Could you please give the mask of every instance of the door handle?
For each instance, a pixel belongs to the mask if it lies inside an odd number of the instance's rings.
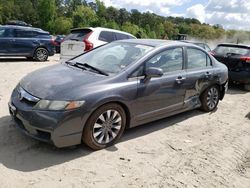
[[[206,76],[207,78],[211,76],[213,74],[209,72],[206,72],[205,74],[205,78]]]
[[[181,84],[186,78],[181,76],[178,76],[176,79],[177,84]]]

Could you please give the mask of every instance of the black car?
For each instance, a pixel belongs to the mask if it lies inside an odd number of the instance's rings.
[[[52,39],[51,35],[47,32],[37,28],[30,27],[24,26],[10,25],[6,25],[4,26],[0,26],[0,56],[23,56],[28,58],[29,59],[34,59],[38,61],[46,61],[48,58],[48,56],[53,56],[55,52],[55,48]]]
[[[55,39],[54,38],[54,43],[56,51],[56,53],[60,53],[61,49],[61,43],[64,41],[65,35],[57,35]]]
[[[238,84],[244,84],[246,90],[250,91],[250,47],[249,45],[231,44],[220,44],[212,51],[212,55],[219,61],[227,66],[229,71],[229,77],[230,81],[231,81]]]
[[[223,99],[227,86],[228,74],[226,66],[218,62],[205,51],[194,45],[180,42],[157,40],[142,40],[133,39],[113,42],[85,53],[67,62],[51,66],[34,72],[23,78],[12,93],[9,108],[18,128],[26,134],[36,139],[52,143],[58,147],[64,147],[79,144],[83,142],[93,149],[100,149],[112,145],[121,137],[125,128],[129,128],[189,110],[200,108],[207,112],[212,111],[217,107],[219,100]]]

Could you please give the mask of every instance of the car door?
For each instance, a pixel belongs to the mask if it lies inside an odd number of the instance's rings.
[[[183,62],[184,58],[183,53],[183,47],[177,47],[175,48],[167,49],[159,53],[147,61],[144,65],[144,69],[151,67],[156,67],[162,69],[163,73],[164,73],[162,77],[158,78],[152,78],[148,81],[145,81],[145,79],[140,79],[138,86],[138,92],[137,99],[133,105],[134,112],[136,121],[142,121],[153,117],[154,119],[165,115],[170,112],[183,108],[183,103],[185,92],[185,80],[186,74],[183,68]]]
[[[194,107],[199,104],[199,97],[201,93],[206,88],[215,80],[214,77],[214,72],[211,59],[210,58],[207,53],[199,49],[191,47],[187,47],[186,50],[186,67],[185,65],[186,73],[186,85],[187,89],[184,101],[185,105],[189,107]]]
[[[12,34],[12,29],[4,27],[0,28],[0,55],[8,55],[13,53],[13,39],[14,41]]]
[[[34,50],[39,43],[37,39],[36,37],[35,39],[36,34],[37,33],[30,30],[20,29],[15,29],[14,32],[15,40],[15,44],[14,53],[20,55],[31,55]]]

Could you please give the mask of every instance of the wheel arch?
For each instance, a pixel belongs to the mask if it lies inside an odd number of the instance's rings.
[[[49,52],[48,48],[47,47],[43,45],[40,45],[36,47],[33,52],[33,56],[31,57],[35,57],[35,52],[36,52],[38,48],[43,48],[47,50]]]
[[[97,105],[96,106],[90,113],[87,119],[86,124],[92,115],[94,113],[100,108],[103,106],[110,104],[116,104],[120,105],[123,109],[125,113],[126,117],[126,127],[125,127],[126,129],[130,127],[131,115],[128,105],[127,105],[123,102],[119,100],[107,100],[109,101],[104,101],[101,103],[100,103]]]

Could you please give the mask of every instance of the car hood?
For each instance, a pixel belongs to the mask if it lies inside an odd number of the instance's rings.
[[[73,100],[82,96],[73,92],[78,88],[87,88],[94,84],[96,85],[98,81],[102,82],[109,77],[86,71],[80,69],[66,65],[62,64],[58,64],[56,65],[47,67],[33,72],[29,74],[21,80],[20,85],[22,88],[32,95],[41,99],[54,100]]]

